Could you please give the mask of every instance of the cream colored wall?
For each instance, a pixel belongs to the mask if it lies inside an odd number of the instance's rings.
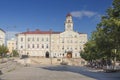
[[[16,40],[14,39],[9,40],[7,42],[7,46],[8,48],[10,53],[11,53],[13,52],[11,51],[16,49]]]
[[[25,34],[19,34],[18,37],[18,49],[21,55],[22,54],[28,54],[28,52],[30,56],[39,56],[43,57],[46,55],[42,53],[46,53],[48,51],[49,53],[49,49],[50,43],[49,45],[50,41],[50,35],[48,34],[29,34],[23,35]],[[21,42],[20,38],[21,40],[21,36],[23,38],[23,42]],[[23,44],[23,48],[21,49],[20,45],[21,47],[21,44]],[[31,41],[28,41],[28,37],[30,40]],[[31,48],[28,48],[28,44],[30,47]],[[45,48],[42,48],[42,44],[44,47]],[[33,49],[33,45],[34,43],[34,47]],[[37,47],[39,44],[39,48]],[[47,47],[48,44],[48,49]],[[34,41],[33,39],[34,37]]]
[[[0,45],[5,44],[5,34],[1,29],[0,32]]]
[[[48,34],[25,34],[27,35],[23,34],[19,34],[18,37],[18,50],[20,53],[21,54],[25,54],[29,53],[30,56],[38,56],[45,57],[45,53],[48,51],[51,56],[54,57],[63,57],[63,53],[65,57],[67,53],[64,52],[67,51],[65,52],[70,51],[72,51],[72,54],[74,58],[80,57],[80,53],[78,53],[82,50],[83,50],[84,45],[87,41],[87,34],[80,34],[76,32],[72,31],[70,32],[66,32],[65,30],[65,32],[58,34],[50,34],[52,35]],[[32,48],[32,44],[36,45],[35,46],[35,48]],[[23,40],[22,42],[20,41],[22,36]],[[21,50],[20,46],[23,45],[23,47]],[[37,48],[37,44],[39,44],[39,48]],[[43,43],[44,47],[44,48],[41,47]],[[30,48],[28,48],[28,43],[30,46]],[[46,46],[48,43],[48,48],[46,48]],[[30,41],[28,41],[28,38],[30,38]],[[37,38],[39,38],[39,41],[37,41]],[[64,49],[61,48],[64,46]],[[34,41],[32,40],[34,37]],[[64,42],[63,44],[63,40],[64,38]],[[45,40],[48,39],[48,41]],[[43,41],[41,40],[44,39]]]

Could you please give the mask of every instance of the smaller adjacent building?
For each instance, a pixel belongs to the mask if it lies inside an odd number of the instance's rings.
[[[5,45],[5,34],[6,32],[2,29],[0,27],[0,45]]]
[[[7,46],[9,50],[9,53],[13,53],[11,52],[16,49],[16,39],[13,38],[7,41]]]

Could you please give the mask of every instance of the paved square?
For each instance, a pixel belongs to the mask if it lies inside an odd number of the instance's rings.
[[[80,67],[73,66],[61,65],[31,65],[33,66],[25,67],[20,67],[15,69],[15,70],[8,72],[7,72],[0,76],[1,80],[119,80],[120,76],[119,77],[120,73],[112,73],[96,72],[92,72],[87,69],[88,68]]]

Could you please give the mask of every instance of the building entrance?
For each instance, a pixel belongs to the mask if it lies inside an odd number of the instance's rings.
[[[46,58],[49,58],[49,52],[47,51],[45,55]]]
[[[72,52],[67,52],[67,58],[72,58]]]

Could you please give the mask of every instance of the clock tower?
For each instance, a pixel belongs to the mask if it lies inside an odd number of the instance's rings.
[[[71,14],[67,14],[65,24],[65,31],[73,31],[73,26],[72,15]]]

